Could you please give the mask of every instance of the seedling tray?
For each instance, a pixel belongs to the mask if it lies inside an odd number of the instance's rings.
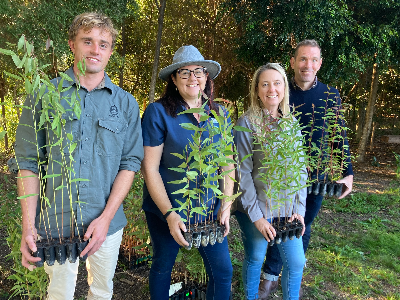
[[[197,248],[201,246],[206,247],[208,244],[213,245],[217,242],[222,243],[224,239],[225,226],[221,224],[220,225],[217,221],[212,223],[201,223],[193,226],[194,228],[182,233],[185,239],[190,245],[185,247],[189,251],[192,247]]]
[[[79,256],[82,261],[86,261],[87,255],[80,257],[81,252],[82,252],[89,242],[90,241],[84,241],[77,237],[71,238],[67,238],[60,241],[55,239],[49,241],[47,240],[41,240],[36,243],[37,251],[32,253],[34,257],[40,257],[41,261],[34,263],[38,267],[42,267],[45,261],[48,266],[53,266],[56,260],[61,265],[65,263],[67,259],[71,263],[75,263]]]
[[[308,194],[311,194],[324,196],[326,195],[330,197],[335,196],[335,197],[339,197],[341,196],[344,184],[342,183],[333,182],[315,181],[307,189]]]
[[[286,242],[288,239],[293,240],[296,236],[296,238],[300,238],[302,233],[303,225],[299,220],[295,220],[292,222],[286,222],[288,221],[284,219],[286,218],[282,218],[278,221],[274,221],[272,224],[276,232],[276,234],[275,238],[268,243],[269,247],[275,244],[279,244],[283,242]]]

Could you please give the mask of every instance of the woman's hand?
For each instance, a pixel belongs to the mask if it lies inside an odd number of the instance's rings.
[[[220,223],[221,224],[225,226],[225,228],[224,237],[225,237],[229,234],[230,228],[230,222],[229,224],[230,216],[230,205],[226,207],[225,206],[220,208],[218,212],[218,217],[217,217]]]
[[[181,246],[189,246],[188,242],[185,240],[181,232],[181,230],[185,232],[187,231],[186,227],[182,220],[181,219],[180,215],[178,214],[174,211],[172,211],[166,219],[169,227],[170,232],[175,241]]]
[[[276,235],[276,232],[274,228],[268,221],[263,218],[262,218],[258,220],[254,222],[254,223],[256,227],[265,238],[269,243],[271,239],[272,241]]]
[[[300,221],[303,226],[302,232],[301,236],[302,234],[302,237],[305,231],[305,228],[304,217],[298,214],[294,213],[289,220],[289,222],[293,222],[296,219]]]

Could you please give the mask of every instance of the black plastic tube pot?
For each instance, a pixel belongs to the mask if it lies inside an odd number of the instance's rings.
[[[66,245],[64,244],[56,244],[55,247],[55,254],[57,262],[61,265],[63,265],[66,261],[67,258],[66,253],[67,253],[66,249]]]
[[[44,252],[45,260],[48,266],[50,266],[54,265],[55,261],[55,249],[54,245],[50,244],[47,244],[44,248]]]
[[[40,261],[36,262],[35,261],[35,266],[38,267],[42,267],[44,264],[45,260],[44,249],[42,245],[37,243],[36,245],[37,247],[37,251],[33,253],[33,256],[36,257],[40,257],[41,259]]]
[[[218,243],[222,243],[224,240],[225,226],[221,224],[219,224],[217,228],[217,241]]]
[[[209,244],[209,227],[207,226],[205,226],[203,230],[201,232],[201,244],[204,248],[205,247]]]
[[[199,248],[201,244],[201,232],[199,231],[194,231],[193,234],[193,239],[192,246],[196,248]]]
[[[340,197],[342,195],[343,185],[345,184],[341,183],[336,183],[335,194],[336,197]]]
[[[328,197],[332,197],[334,195],[335,185],[337,185],[333,182],[329,182],[327,186],[327,190],[326,192]]]
[[[325,196],[327,191],[327,183],[323,182],[321,182],[320,185],[320,193],[318,193],[322,196]]]
[[[217,229],[216,224],[212,224],[214,225],[210,227],[209,232],[209,243],[210,245],[214,245],[216,242],[216,235],[217,237],[216,231]]]
[[[314,182],[312,186],[313,186],[313,189],[312,190],[314,195],[319,195],[320,191],[320,182],[318,181],[316,182]]]
[[[188,250],[190,250],[192,247],[192,241],[193,243],[192,232],[190,231],[186,231],[188,232],[183,232],[183,235],[185,239],[188,243],[190,245],[184,247]]]
[[[82,252],[85,248],[88,245],[89,241],[82,241],[78,243],[78,254],[80,258],[80,260],[85,261],[87,258],[87,254],[82,257],[80,256]]]

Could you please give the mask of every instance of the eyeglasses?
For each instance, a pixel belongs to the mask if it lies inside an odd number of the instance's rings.
[[[192,72],[196,78],[201,78],[206,74],[207,70],[207,69],[203,67],[204,68],[197,68],[193,70],[185,69],[179,69],[177,72],[181,79],[188,79],[190,76]]]

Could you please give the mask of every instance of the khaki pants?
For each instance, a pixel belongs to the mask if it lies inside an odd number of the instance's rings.
[[[113,279],[118,258],[119,248],[122,240],[123,228],[113,235],[107,236],[105,241],[97,252],[87,258],[86,262],[86,266],[88,273],[88,280],[89,290],[87,300],[102,299],[111,299],[113,294]],[[71,263],[67,260],[65,264],[61,265],[56,261],[54,265],[50,267],[45,263],[44,267],[46,272],[49,276],[50,282],[47,291],[47,300],[72,300],[74,296],[79,264],[79,259],[75,263]]]

